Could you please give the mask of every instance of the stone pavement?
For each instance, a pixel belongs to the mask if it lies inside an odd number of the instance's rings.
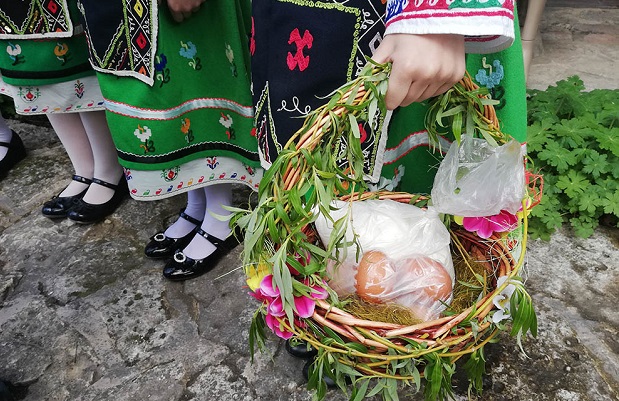
[[[271,336],[267,354],[257,354],[252,364],[247,345],[247,329],[256,305],[241,289],[244,283],[239,266],[240,246],[207,275],[184,283],[171,283],[161,278],[162,263],[149,261],[141,253],[149,235],[171,222],[183,203],[179,197],[157,202],[125,201],[120,209],[103,223],[83,227],[67,221],[52,222],[39,214],[41,203],[64,188],[70,163],[51,129],[11,120],[12,127],[21,134],[30,155],[0,183],[0,377],[11,382],[18,401],[104,401],[311,400],[300,373],[303,362],[287,356],[282,343]],[[527,286],[535,301],[539,322],[539,336],[525,342],[526,357],[519,351],[515,340],[504,336],[500,343],[486,346],[487,372],[484,394],[476,399],[497,401],[520,400],[606,401],[619,399],[619,241],[618,229],[601,228],[589,240],[576,239],[567,230],[554,236],[550,242],[532,242],[529,247]],[[619,10],[547,8],[542,26],[543,52],[535,57],[530,76],[530,87],[542,88],[570,75],[580,74],[588,88],[619,88]],[[422,400],[422,395],[401,391],[402,400]],[[346,400],[342,394],[332,390],[326,400]],[[457,400],[467,400],[466,387],[458,390]],[[236,201],[244,201],[249,194],[241,190]]]

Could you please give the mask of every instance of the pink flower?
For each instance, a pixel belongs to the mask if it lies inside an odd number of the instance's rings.
[[[518,217],[515,215],[508,212],[509,211],[502,210],[499,214],[491,216],[479,217],[463,217],[463,225],[465,229],[472,232],[476,232],[479,237],[486,239],[490,237],[495,232],[502,232],[511,231],[518,227]]]
[[[259,287],[251,295],[258,300],[264,303],[266,307],[266,312],[265,321],[268,327],[280,338],[287,339],[291,337],[293,333],[285,329],[282,322],[286,322],[286,314],[280,292],[274,284],[272,275],[267,275],[262,280]],[[308,318],[313,315],[315,308],[315,299],[326,299],[328,295],[327,291],[322,287],[317,285],[309,286],[309,280],[305,278],[304,283],[310,287],[312,297],[302,295],[298,296],[294,296],[295,315],[295,323],[291,326],[304,326],[304,323],[296,318]]]

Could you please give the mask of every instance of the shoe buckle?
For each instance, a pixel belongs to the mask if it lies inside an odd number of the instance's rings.
[[[184,263],[186,260],[186,256],[181,252],[177,252],[179,253],[175,253],[173,258],[175,262],[180,263]]]
[[[153,238],[155,241],[160,242],[164,241],[166,239],[166,235],[165,237],[164,233],[157,233]]]

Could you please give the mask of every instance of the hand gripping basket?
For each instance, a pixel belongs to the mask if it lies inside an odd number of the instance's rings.
[[[314,226],[318,209],[327,214],[332,200],[361,201],[369,199],[389,199],[425,207],[430,200],[424,196],[399,192],[369,192],[363,178],[363,160],[359,140],[359,122],[376,127],[385,110],[383,101],[390,66],[369,63],[361,75],[333,92],[328,102],[308,115],[303,126],[286,145],[262,180],[259,191],[257,205],[249,210],[237,210],[233,222],[245,230],[243,265],[253,296],[261,302],[250,327],[250,348],[263,347],[267,327],[281,337],[303,340],[319,351],[311,369],[308,386],[321,400],[327,391],[323,377],[328,376],[355,401],[380,393],[385,400],[398,400],[397,390],[400,383],[423,389],[426,400],[445,399],[452,395],[451,377],[456,368],[456,361],[465,357],[460,367],[466,370],[472,388],[481,391],[481,377],[484,371],[483,347],[511,324],[510,333],[519,339],[529,331],[536,335],[536,319],[531,300],[520,277],[526,244],[527,212],[541,197],[541,178],[529,175],[529,196],[523,200],[523,212],[519,214],[518,235],[495,235],[485,240],[446,219],[452,240],[452,254],[462,262],[456,267],[457,284],[454,291],[468,292],[469,303],[456,308],[449,308],[436,320],[411,324],[378,321],[359,316],[325,284],[327,260],[337,257],[346,229],[343,220],[337,223],[328,244],[319,242]],[[467,77],[444,94],[433,100],[425,122],[431,138],[436,139],[445,125],[459,140],[460,133],[474,125],[488,142],[505,143],[508,137],[500,132],[492,100]],[[348,144],[342,156],[341,140]]]

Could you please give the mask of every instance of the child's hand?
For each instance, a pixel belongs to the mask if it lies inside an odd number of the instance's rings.
[[[179,23],[191,16],[191,14],[198,11],[201,5],[205,0],[167,0],[168,7],[171,13],[174,20]]]
[[[392,110],[399,106],[406,106],[414,102],[419,102],[434,96],[444,93],[463,77],[465,73],[465,60],[464,39],[463,35],[439,34],[416,35],[412,34],[387,34],[373,56],[374,60],[380,63],[392,61],[392,69],[385,100],[388,109]]]

